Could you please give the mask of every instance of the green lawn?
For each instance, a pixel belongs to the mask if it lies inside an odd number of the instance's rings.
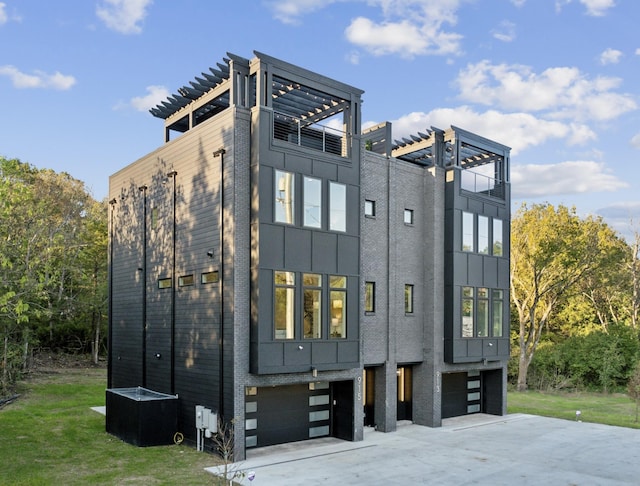
[[[525,392],[508,392],[508,413],[523,413],[574,420],[576,419],[576,411],[581,411],[581,421],[634,428],[640,428],[640,422],[636,422],[636,404],[626,395],[621,393],[607,394],[581,392],[571,393],[546,393],[534,391]]]
[[[40,376],[22,383],[19,399],[0,410],[0,484],[23,485],[58,485],[141,484],[149,485],[202,484],[214,484],[214,477],[202,469],[219,463],[217,457],[208,453],[198,452],[192,447],[184,445],[140,448],[128,444],[105,432],[105,417],[90,409],[91,406],[101,406],[105,404],[106,370],[94,368],[61,370]]]

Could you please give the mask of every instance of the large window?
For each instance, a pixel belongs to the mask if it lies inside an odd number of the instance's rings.
[[[462,212],[462,250],[471,252],[475,251],[474,238],[475,230],[474,217],[474,213]]]
[[[347,295],[346,290],[347,278],[344,276],[329,276],[330,296],[330,337],[335,338],[346,338],[346,326],[347,322],[346,305],[346,299]]]
[[[285,171],[275,170],[275,221],[280,223],[295,224],[295,178],[294,174]]]
[[[404,301],[405,313],[410,314],[414,312],[414,286],[411,284],[405,284]]]
[[[321,310],[322,304],[322,276],[317,274],[303,274],[303,300],[303,313],[304,339],[317,339],[321,338],[322,324],[322,314]]]
[[[489,217],[480,215],[478,217],[478,253],[489,254]]]
[[[346,231],[346,185],[334,182],[329,182],[329,229],[336,231]]]
[[[321,228],[322,224],[322,180],[305,176],[303,179],[303,225],[308,227]]]
[[[492,333],[493,337],[502,337],[503,333],[503,290],[494,289],[492,295],[493,296],[492,303]]]
[[[477,252],[483,254],[490,254],[494,256],[504,256],[505,249],[504,248],[503,221],[499,219],[493,219],[487,216],[481,215],[477,215],[467,212],[462,212],[462,242],[461,247],[462,251]]]
[[[364,311],[371,313],[375,312],[375,282],[365,282],[365,298]]]
[[[471,287],[462,287],[462,337],[473,337],[474,321],[474,289]]]
[[[477,326],[476,337],[487,337],[489,334],[489,288],[477,288]]]
[[[294,339],[295,307],[295,275],[293,272],[281,271],[274,272],[275,296],[274,313],[275,335],[275,339]]]
[[[461,332],[463,338],[480,337],[503,337],[503,316],[504,291],[500,289],[491,289],[484,287],[475,288],[466,286],[462,287]]]
[[[493,225],[492,238],[493,236],[492,252],[494,256],[503,256],[503,224],[502,220],[498,219],[493,219]]]

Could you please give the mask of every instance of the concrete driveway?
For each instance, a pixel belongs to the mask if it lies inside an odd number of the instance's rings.
[[[418,484],[441,485],[636,485],[640,484],[640,430],[520,414],[501,417],[477,414],[445,420],[441,428],[431,428],[405,423],[400,424],[395,432],[383,433],[366,428],[363,442],[349,442],[331,438],[326,438],[249,450],[247,460],[234,465],[241,470],[255,473],[254,480],[244,479],[243,484],[260,485],[401,485]],[[216,473],[218,468],[209,468],[210,472]]]

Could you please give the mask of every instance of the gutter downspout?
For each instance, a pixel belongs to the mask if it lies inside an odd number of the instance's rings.
[[[223,176],[224,170],[224,156],[226,152],[223,147],[212,153],[214,157],[220,157],[219,186],[219,273],[219,283],[220,301],[218,342],[219,362],[219,370],[218,417],[224,417],[224,303],[224,284],[225,280],[224,255],[224,219],[223,215],[224,205],[224,180]]]
[[[108,315],[108,347],[107,362],[108,366],[107,381],[107,388],[112,388],[112,354],[113,316],[113,262],[114,244],[113,240],[114,234],[114,216],[115,206],[117,202],[115,197],[108,202],[111,208],[109,248],[109,282]]]
[[[146,356],[146,334],[147,312],[147,186],[145,185],[139,187],[139,191],[143,193],[143,260],[141,269],[142,273],[142,386],[146,388],[146,367],[147,363]]]
[[[177,284],[176,279],[176,183],[177,171],[173,170],[167,174],[167,177],[171,177],[173,180],[173,216],[172,239],[172,285],[171,308],[171,329],[170,346],[171,350],[170,355],[170,393],[175,396],[175,340],[176,300],[176,288]]]

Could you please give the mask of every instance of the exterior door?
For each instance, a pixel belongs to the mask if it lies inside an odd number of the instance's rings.
[[[354,423],[354,418],[353,409],[354,405],[353,388],[353,381],[331,382],[332,413],[331,418],[331,436],[346,440],[353,441]]]

